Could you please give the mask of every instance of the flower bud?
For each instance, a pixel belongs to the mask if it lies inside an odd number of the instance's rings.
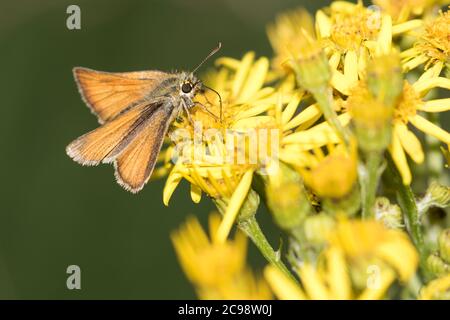
[[[375,57],[372,62],[368,65],[368,69],[367,86],[370,93],[376,100],[389,108],[393,107],[395,105],[401,94],[403,89],[403,79],[401,67],[400,57],[397,52],[393,52],[393,53],[386,55]]]
[[[325,54],[318,41],[313,39],[304,31],[304,43],[298,55],[292,65],[296,75],[298,83],[305,89],[313,92],[328,85],[331,77],[331,73],[329,68],[329,64]]]
[[[434,253],[427,257],[426,264],[427,268],[434,276],[439,277],[444,275],[450,273],[450,265],[443,260],[438,254]]]
[[[442,231],[438,239],[439,251],[440,256],[446,263],[450,264],[450,228],[449,228]]]
[[[402,214],[401,209],[397,204],[391,204],[388,198],[382,197],[376,198],[375,207],[375,218],[383,223],[387,228],[392,229],[401,229],[404,227]]]
[[[295,171],[281,162],[276,174],[267,176],[266,185],[265,184],[267,203],[271,211],[277,224],[284,230],[292,230],[299,227],[312,208],[311,207],[302,184],[300,175]]]

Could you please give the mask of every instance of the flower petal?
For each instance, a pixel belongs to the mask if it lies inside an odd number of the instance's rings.
[[[283,300],[306,300],[307,298],[301,288],[295,282],[290,279],[278,269],[271,265],[264,268],[264,277],[268,283],[274,293],[278,299]]]
[[[177,172],[176,167],[170,172],[170,173],[168,177],[167,178],[163,191],[163,203],[167,206],[172,195],[175,190],[183,177],[181,173]]]
[[[352,287],[348,272],[344,255],[341,249],[335,247],[331,247],[326,253],[326,258],[329,263],[328,268],[328,281],[330,289],[332,295],[332,299],[347,300],[351,298],[351,289]]]
[[[237,103],[242,103],[248,100],[260,90],[266,78],[269,67],[269,61],[266,57],[262,57],[256,61],[249,71],[248,76],[237,98]]]
[[[248,52],[248,53],[244,55],[243,59],[242,59],[234,77],[234,78],[232,86],[232,95],[234,98],[238,97],[241,91],[247,77],[255,56],[254,52]]]
[[[417,128],[427,134],[431,135],[449,145],[450,141],[450,134],[446,131],[442,129],[438,126],[427,120],[421,116],[417,115],[413,117],[409,118],[409,121]]]
[[[191,198],[194,203],[199,203],[201,199],[202,195],[202,192],[199,186],[192,184],[190,184],[190,192]]]
[[[222,221],[217,232],[217,241],[224,243],[228,236],[241,207],[250,189],[253,176],[253,170],[249,170],[245,172],[236,188],[231,197],[229,203],[227,207]]]
[[[411,174],[405,154],[401,145],[400,141],[395,132],[393,132],[391,144],[389,147],[389,151],[397,168],[402,176],[403,184],[408,185],[411,183],[412,178]]]
[[[284,125],[290,121],[294,115],[301,100],[303,95],[303,92],[300,93],[295,95],[294,96],[287,105],[282,112],[282,116],[281,121],[283,125]]]
[[[421,144],[417,137],[415,136],[413,132],[409,131],[405,124],[401,123],[394,126],[394,130],[398,137],[400,141],[403,148],[413,160],[414,162],[418,163],[422,163],[424,160],[424,155]]]
[[[418,109],[427,112],[440,112],[449,111],[450,109],[450,98],[445,98],[443,99],[436,99],[427,101],[422,105],[417,108]]]
[[[351,87],[352,87],[357,84],[358,78],[358,59],[355,51],[351,50],[350,50],[346,53],[344,61],[344,75],[347,79]]]
[[[302,280],[304,288],[308,295],[310,299],[315,300],[327,300],[331,298],[323,280],[320,276],[316,269],[312,266],[308,264],[305,264],[299,268],[299,275]]]
[[[323,38],[325,38],[330,37],[331,33],[331,28],[332,24],[330,19],[322,10],[318,10],[316,14],[316,30],[318,37]]]
[[[442,77],[436,77],[428,79],[427,79],[423,81],[418,81],[413,84],[414,89],[415,89],[419,94],[424,95],[430,90],[434,88],[442,88],[450,90],[450,79],[449,79]]]
[[[414,19],[416,20],[412,20],[402,23],[398,24],[392,27],[392,32],[393,36],[397,35],[401,33],[404,33],[411,30],[416,29],[422,26],[423,22],[421,19]]]
[[[320,109],[317,104],[312,104],[314,105],[309,106],[306,108],[292,119],[283,126],[283,130],[289,130],[296,127],[317,117],[317,116],[322,114],[321,110]]]
[[[382,55],[388,54],[390,52],[392,43],[392,19],[388,14],[387,16],[386,14],[382,16],[380,32],[379,33],[377,41],[377,54]]]

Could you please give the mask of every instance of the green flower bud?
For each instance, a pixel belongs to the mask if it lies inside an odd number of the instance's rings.
[[[282,229],[292,231],[300,226],[305,218],[311,210],[311,206],[309,202],[303,186],[301,178],[299,174],[288,166],[280,162],[278,172],[267,177],[265,185],[267,204],[273,215],[275,221]]]
[[[427,268],[435,277],[439,277],[444,275],[448,273],[450,273],[450,265],[443,260],[439,255],[435,253],[436,254],[432,254],[427,258],[426,263]]]
[[[445,262],[450,264],[450,228],[442,231],[438,239],[439,251],[440,256]]]
[[[383,223],[387,228],[394,229],[400,229],[404,228],[402,212],[400,207],[396,204],[391,204],[388,198],[380,197],[376,199],[375,206],[375,218]]]

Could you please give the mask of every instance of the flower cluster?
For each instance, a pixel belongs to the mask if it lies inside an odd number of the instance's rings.
[[[206,89],[197,95],[195,108],[174,124],[170,134],[172,142],[160,156],[161,167],[155,172],[168,175],[162,198],[166,206],[182,179],[190,183],[191,199],[198,204],[204,194],[212,200],[221,216],[212,215],[209,239],[196,219],[190,219],[172,238],[180,263],[202,299],[240,299],[362,299],[403,298],[446,299],[450,293],[450,248],[448,219],[435,217],[438,209],[445,217],[450,197],[448,173],[450,136],[439,116],[450,109],[449,91],[450,11],[438,0],[376,0],[368,8],[361,2],[335,1],[312,16],[304,8],[282,13],[266,28],[274,53],[271,59],[248,52],[240,59],[223,57],[216,60],[216,67],[202,77]],[[257,211],[262,201],[268,208],[276,225],[286,234],[289,244],[276,251],[268,242],[258,222]],[[263,271],[264,277],[255,277],[245,263],[246,247],[245,235],[250,238],[270,264]],[[240,229],[232,241],[229,235],[234,225]]]

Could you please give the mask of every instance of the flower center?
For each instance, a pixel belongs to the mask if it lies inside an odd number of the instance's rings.
[[[402,94],[399,102],[396,106],[394,110],[394,121],[400,121],[404,123],[408,123],[408,119],[416,114],[417,108],[423,103],[419,95],[409,83],[405,81]]]
[[[363,41],[376,39],[380,26],[380,19],[375,16],[373,12],[361,6],[357,6],[353,11],[338,12],[332,13],[332,17],[333,24],[331,32],[331,39],[343,50],[352,50],[356,49],[361,45]]]
[[[444,13],[441,12],[439,17],[437,19],[426,25],[425,32],[417,44],[416,48],[427,55],[430,59],[427,64],[426,69],[431,64],[438,61],[446,62],[450,55],[450,12],[448,11]]]

